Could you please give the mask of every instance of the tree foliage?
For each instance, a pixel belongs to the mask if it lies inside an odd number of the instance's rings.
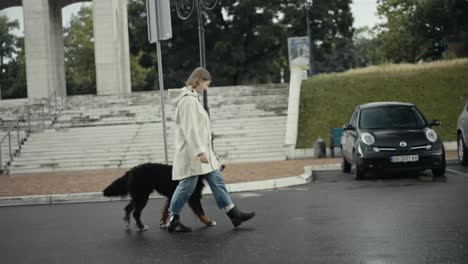
[[[305,7],[303,1],[281,0],[251,0],[247,1],[229,0],[221,0],[214,9],[203,13],[205,33],[207,68],[214,74],[214,85],[233,85],[251,83],[267,83],[280,81],[280,71],[288,69],[287,38],[307,35],[306,28]],[[355,66],[352,48],[353,20],[349,5],[352,1],[330,1],[316,0],[310,10],[312,39],[317,72],[341,71]],[[163,42],[164,79],[167,87],[176,87],[181,86],[192,69],[199,65],[198,27],[196,13],[186,21],[179,20],[173,3],[172,8],[172,19],[173,39]],[[149,90],[156,79],[156,64],[155,47],[148,44],[147,37],[145,6],[143,0],[131,0],[129,4],[130,53],[135,56],[143,51],[139,56],[139,65],[149,70],[146,77],[146,85],[140,90]]]
[[[309,9],[310,27],[314,61],[314,66],[317,73],[326,72],[342,71],[351,68],[355,66],[355,59],[353,55],[352,39],[354,30],[352,26],[354,20],[350,8],[351,0],[331,0],[327,1],[321,0],[315,0]],[[306,1],[289,1],[282,1],[286,3],[284,6],[284,23],[287,27],[286,37],[306,35],[306,14],[304,6]]]
[[[65,63],[65,69],[67,88],[67,95],[86,94],[96,94],[96,76],[95,69],[94,46],[92,8],[88,6],[84,6],[78,11],[77,15],[71,16],[70,26],[64,29]]]
[[[381,49],[382,43],[381,39],[378,38],[375,30],[365,26],[355,30],[353,39],[353,43],[356,55],[355,56],[357,63],[356,63],[358,67],[365,67],[371,65],[377,65],[385,63],[385,59]]]
[[[393,62],[415,62],[421,60],[435,60],[440,59],[442,54],[446,49],[449,42],[454,41],[459,41],[468,42],[468,5],[468,1],[462,0],[378,0],[378,13],[387,20],[380,27],[381,33],[378,37],[382,43],[382,52],[387,60]]]
[[[13,34],[13,30],[18,29],[19,25],[18,21],[11,21],[5,16],[0,16],[0,88],[1,86],[0,94],[0,98],[5,99],[18,98],[22,98],[26,97],[26,85],[24,51],[24,39]]]
[[[279,82],[282,71],[289,72],[287,42],[288,37],[307,36],[305,0],[220,0],[214,9],[202,12],[205,31],[206,55],[207,66],[214,78],[214,86]],[[351,0],[315,0],[309,10],[312,45],[315,73],[342,71],[359,65],[358,50],[353,44],[353,19],[350,9]],[[84,6],[71,20],[70,25],[64,29],[65,57],[67,88],[67,95],[96,93],[96,82],[92,17],[92,7]],[[162,55],[165,87],[173,88],[182,86],[190,72],[200,64],[197,15],[196,10],[188,20],[180,20],[177,15],[175,1],[171,1],[171,9],[173,38],[162,42]],[[129,0],[128,11],[132,91],[154,90],[157,86],[157,62],[155,45],[148,42],[145,0]],[[286,74],[286,82],[290,75]]]

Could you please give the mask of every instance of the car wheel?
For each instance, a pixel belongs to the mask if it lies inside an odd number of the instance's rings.
[[[458,137],[457,143],[458,155],[458,159],[460,164],[464,165],[468,165],[468,149],[465,145],[462,134],[459,134]]]
[[[432,168],[432,173],[434,177],[444,177],[446,170],[445,154],[445,150],[443,148],[444,154],[442,156],[442,163],[441,167],[433,169]]]
[[[342,172],[347,173],[349,173],[351,170],[351,164],[347,161],[345,157],[344,156],[342,157],[341,168]]]
[[[446,169],[445,166],[442,167],[434,169],[432,169],[432,173],[434,177],[444,177]]]
[[[358,162],[358,158],[355,154],[353,162],[354,160],[353,168],[354,168],[353,172],[355,180],[360,180],[364,178],[365,171],[363,169],[359,164]]]

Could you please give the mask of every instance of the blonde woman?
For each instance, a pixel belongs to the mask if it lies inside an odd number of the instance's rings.
[[[180,180],[169,205],[170,219],[167,227],[169,232],[190,232],[192,229],[182,224],[180,220],[180,213],[183,207],[195,189],[198,177],[204,177],[208,183],[218,206],[221,209],[225,209],[234,226],[236,227],[255,216],[255,212],[247,213],[241,212],[233,203],[224,183],[220,170],[220,164],[215,155],[212,144],[212,135],[210,118],[200,102],[199,96],[208,88],[211,82],[211,75],[206,69],[199,67],[194,70],[186,82],[186,86],[180,89],[180,94],[174,101],[176,105],[175,116],[175,152],[173,160],[173,180]]]

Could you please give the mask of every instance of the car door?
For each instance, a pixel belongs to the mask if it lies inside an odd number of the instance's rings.
[[[360,109],[358,108],[356,109],[351,121],[351,124],[354,128],[354,130],[350,130],[349,137],[350,150],[349,157],[352,161],[353,159],[353,150],[355,145],[358,138],[358,129],[357,131],[358,125],[359,115]]]

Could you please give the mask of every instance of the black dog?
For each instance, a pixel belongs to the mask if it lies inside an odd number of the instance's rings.
[[[160,227],[165,227],[168,217],[168,209],[171,199],[178,184],[178,181],[172,181],[172,166],[163,164],[151,163],[146,163],[136,166],[129,170],[121,177],[117,179],[111,184],[103,190],[103,195],[108,197],[117,196],[125,196],[130,193],[131,199],[130,203],[125,208],[125,213],[124,220],[129,226],[130,222],[130,215],[133,210],[133,216],[139,229],[143,231],[149,228],[140,221],[141,214],[148,201],[150,194],[155,190],[160,194],[166,197],[167,199],[162,212],[162,216],[160,222]],[[204,186],[202,177],[199,177],[195,190],[187,202],[201,222],[208,226],[217,224],[208,218],[205,214],[201,204],[202,192]]]

